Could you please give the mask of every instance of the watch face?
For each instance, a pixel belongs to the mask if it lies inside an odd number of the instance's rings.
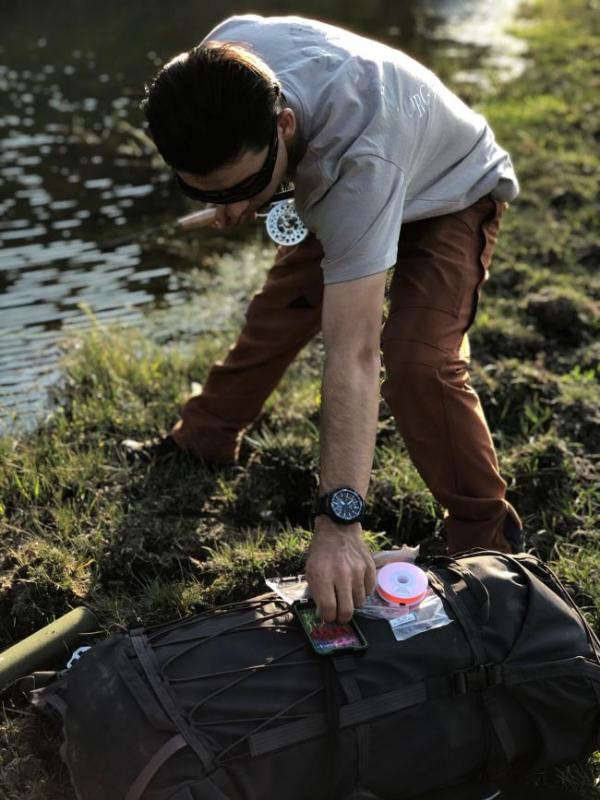
[[[332,494],[330,504],[331,509],[338,518],[345,520],[354,520],[361,516],[363,505],[359,494],[350,489],[340,489]]]

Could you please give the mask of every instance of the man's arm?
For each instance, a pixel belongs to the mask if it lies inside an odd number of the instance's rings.
[[[386,271],[359,279],[325,286],[322,325],[326,354],[323,378],[321,412],[321,476],[319,493],[323,494],[342,486],[350,486],[366,497],[374,453],[379,400],[380,356],[380,336],[386,277]],[[306,559],[306,576],[320,615],[327,621],[345,622],[351,618],[354,607],[362,605],[366,595],[374,589],[375,567],[362,535],[362,526],[358,523],[347,526],[337,524],[327,516],[321,515],[316,518],[315,531]]]

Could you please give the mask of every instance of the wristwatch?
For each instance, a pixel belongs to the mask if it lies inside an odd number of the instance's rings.
[[[314,517],[323,514],[328,516],[336,522],[343,525],[349,525],[361,521],[364,515],[365,509],[365,501],[359,493],[350,487],[340,487],[333,491],[319,497],[316,503],[314,511]]]

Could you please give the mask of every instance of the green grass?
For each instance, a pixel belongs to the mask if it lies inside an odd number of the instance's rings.
[[[126,464],[118,447],[120,440],[166,433],[193,379],[201,382],[213,360],[224,355],[241,321],[247,296],[259,285],[269,260],[269,251],[258,241],[216,258],[195,276],[199,298],[187,306],[157,314],[138,332],[98,327],[68,346],[65,378],[52,419],[30,435],[0,440],[0,645],[17,641],[80,602],[92,606],[109,633],[137,618],[148,624],[189,611],[192,605],[208,606],[262,592],[265,574],[300,572],[310,536],[309,503],[317,479],[319,394],[322,347],[317,340],[300,355],[243,444],[241,465],[217,470],[182,457],[165,466]],[[599,170],[594,148],[599,127],[592,53],[598,42],[593,33],[594,4],[581,0],[541,0],[529,7],[527,25],[518,33],[529,41],[527,73],[489,96],[469,97],[493,124],[499,142],[510,151],[522,184],[522,193],[503,219],[503,231],[472,334],[473,374],[495,437],[511,500],[524,517],[530,549],[547,560],[576,591],[581,606],[594,626],[600,627],[600,518],[599,299],[596,190]],[[367,525],[372,548],[420,541],[425,552],[441,551],[441,512],[412,466],[388,411],[382,403]],[[66,773],[56,756],[51,730],[23,705],[6,704],[0,721],[0,796],[5,800],[73,800]],[[563,784],[581,800],[599,795],[600,756],[539,777],[541,785]]]

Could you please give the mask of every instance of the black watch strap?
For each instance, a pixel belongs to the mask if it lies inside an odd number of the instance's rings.
[[[315,516],[322,514],[328,515],[331,513],[330,508],[330,494],[326,494],[318,497],[315,504],[313,512]]]

